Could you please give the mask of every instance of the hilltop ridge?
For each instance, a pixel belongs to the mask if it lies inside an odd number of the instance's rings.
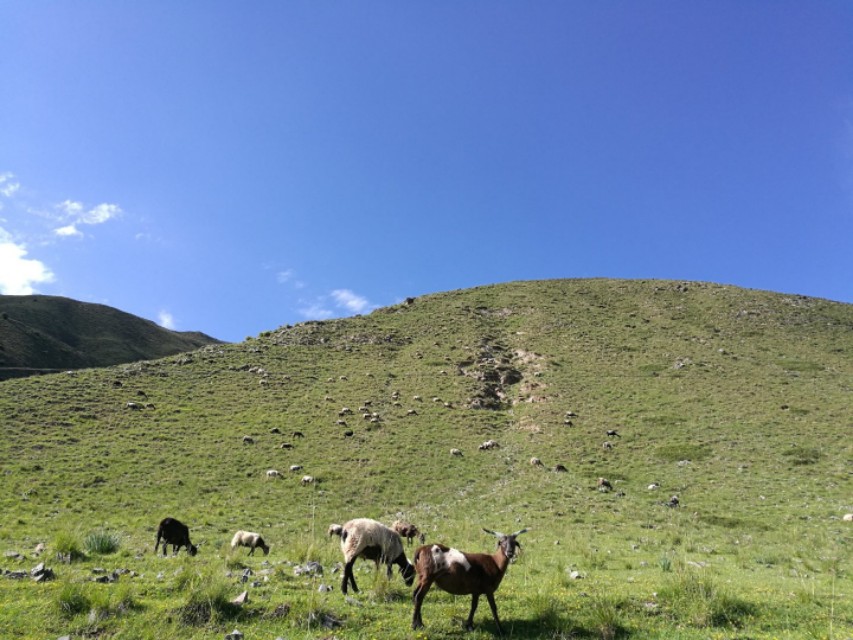
[[[38,295],[20,296],[0,295],[0,379],[36,373],[92,367],[101,367],[140,360],[155,359],[220,342],[200,332],[177,332],[166,329],[153,322],[105,305],[81,302],[62,297]]]

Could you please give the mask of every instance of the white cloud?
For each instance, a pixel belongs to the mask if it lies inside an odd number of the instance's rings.
[[[74,224],[61,227],[54,230],[54,234],[58,236],[65,237],[82,237],[83,233],[78,230]]]
[[[281,271],[277,273],[277,281],[282,284],[286,283],[292,280],[294,273],[293,269],[286,269],[288,270]]]
[[[54,275],[46,265],[38,260],[25,258],[27,251],[24,245],[15,243],[9,234],[4,229],[0,228],[0,294],[9,295],[30,295],[37,292],[33,285],[51,282],[55,279]]]
[[[346,289],[336,289],[331,294],[339,308],[343,308],[353,313],[361,313],[366,309],[370,307],[369,301],[365,298],[356,294],[350,290]]]
[[[119,206],[114,204],[102,203],[91,209],[79,218],[80,223],[93,225],[97,224],[101,224],[119,216],[123,212]]]
[[[323,307],[321,303],[317,302],[301,308],[298,311],[301,315],[307,319],[314,320],[324,320],[333,316],[333,312]]]
[[[159,311],[158,320],[159,325],[167,329],[173,330],[176,328],[176,324],[173,315],[169,312],[165,310]]]
[[[64,201],[55,207],[60,210],[69,218],[78,219],[84,208],[83,204],[79,202],[68,200]]]
[[[15,178],[14,174],[8,172],[0,174],[0,194],[10,199],[20,188],[20,183]]]

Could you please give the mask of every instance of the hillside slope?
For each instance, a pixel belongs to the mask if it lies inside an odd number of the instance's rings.
[[[311,630],[310,617],[319,608],[350,620],[338,637],[408,637],[382,630],[389,619],[404,626],[409,595],[395,578],[388,597],[363,610],[351,607],[335,591],[319,597],[316,584],[295,578],[286,561],[315,559],[332,566],[340,554],[324,535],[327,524],[365,515],[388,522],[402,516],[420,524],[430,539],[477,551],[493,544],[480,530],[532,528],[524,541],[526,553],[498,597],[519,637],[709,637],[707,627],[743,628],[744,637],[806,637],[802,624],[814,624],[814,638],[853,628],[853,579],[850,575],[853,529],[840,516],[853,509],[853,305],[706,283],[649,281],[562,280],[511,283],[425,296],[363,316],[281,327],[239,344],[209,345],[179,357],[4,382],[0,389],[0,459],[4,460],[3,535],[7,547],[25,550],[58,534],[102,527],[120,532],[128,554],[121,561],[144,576],[129,585],[144,605],[136,617],[164,637],[218,637],[228,622],[188,632],[171,616],[180,587],[154,579],[163,566],[150,553],[159,518],[171,515],[191,524],[194,542],[207,545],[191,566],[221,581],[231,532],[239,528],[263,531],[276,575],[252,592],[258,618],[240,619],[259,638]],[[647,602],[683,577],[701,581],[694,594],[720,593],[732,611],[696,613],[680,601]],[[430,637],[455,637],[451,601],[430,595]],[[25,604],[39,597],[28,584],[0,580],[0,598]],[[283,602],[293,603],[294,613],[285,621],[263,617]],[[0,635],[18,635],[25,624],[11,614]],[[604,494],[595,488],[598,477],[608,477],[615,490]],[[48,617],[43,628],[59,634],[68,628]],[[478,445],[493,438],[500,447],[482,452]],[[266,480],[267,468],[284,472],[279,481]],[[66,579],[88,580],[83,567]],[[303,473],[317,479],[311,486],[299,483]],[[676,494],[681,508],[664,506]],[[575,568],[586,580],[567,578]]]
[[[104,305],[80,302],[65,298],[52,296],[16,296],[2,295],[0,299],[0,380],[9,377],[46,371],[100,367],[141,360],[149,360],[192,350],[218,341],[198,332],[175,332],[159,326],[152,322]]]

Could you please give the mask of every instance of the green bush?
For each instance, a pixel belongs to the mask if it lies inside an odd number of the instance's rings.
[[[89,598],[80,585],[68,583],[61,588],[57,596],[57,603],[61,614],[67,618],[71,618],[90,609],[91,603]]]
[[[95,553],[103,555],[114,553],[120,548],[120,540],[119,535],[101,530],[88,533],[84,540],[84,546],[89,553]]]
[[[83,559],[85,556],[81,548],[78,536],[74,533],[62,530],[54,536],[53,546],[57,553],[64,555],[73,561]]]

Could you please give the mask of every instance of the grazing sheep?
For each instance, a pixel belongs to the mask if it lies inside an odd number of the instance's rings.
[[[617,437],[621,438],[621,436],[618,432],[617,430],[613,429],[606,431],[606,435],[610,437]]]
[[[676,508],[680,506],[680,501],[677,495],[673,495],[667,503],[665,503],[668,507],[672,508]]]
[[[303,438],[305,437],[303,433],[300,431],[294,431],[291,437],[294,438]]]
[[[423,545],[424,540],[424,536],[415,525],[405,521],[398,520],[393,523],[391,528],[402,537],[407,539],[410,546],[413,538],[418,537]]]
[[[599,491],[603,492],[612,491],[613,487],[611,483],[606,479],[600,476],[597,482],[597,487]]]
[[[301,480],[301,484],[304,486],[309,484],[313,484],[315,482],[315,478],[313,476],[309,475],[304,475]]]
[[[294,464],[289,467],[290,472],[297,472],[303,469],[303,466],[299,464]]]
[[[562,464],[556,464],[554,468],[554,472],[563,473],[567,472],[568,471],[566,467]]]
[[[187,526],[174,518],[168,517],[161,521],[158,527],[157,536],[155,546],[155,555],[162,539],[163,545],[162,549],[164,557],[167,553],[167,547],[170,543],[173,547],[173,555],[177,555],[178,551],[182,546],[186,547],[187,551],[190,556],[195,556],[198,551],[197,547],[191,543],[189,536],[189,530]]]
[[[490,439],[479,445],[479,450],[490,450],[495,448],[499,448],[501,446],[494,440]]]
[[[543,467],[544,466],[540,458],[536,457],[531,457],[530,462],[531,466],[539,467]]]
[[[454,456],[460,457],[464,456],[461,450],[457,448],[451,448],[450,450],[450,454]]]
[[[255,441],[253,437],[247,435],[242,437],[242,443],[245,445],[250,445],[255,444]]]
[[[293,444],[288,442],[285,442],[280,445],[281,450],[282,449],[291,449],[293,448]]]
[[[656,482],[652,482],[654,483],[649,484],[647,488],[649,490],[655,490],[659,488],[660,486],[660,484]]]
[[[412,628],[417,629],[424,627],[421,615],[422,603],[431,586],[435,584],[441,589],[454,595],[472,595],[472,600],[469,615],[464,625],[465,630],[473,630],[473,619],[481,595],[486,595],[499,634],[503,634],[493,594],[499,587],[509,565],[516,558],[521,546],[515,538],[528,530],[524,529],[509,535],[485,529],[484,531],[498,538],[498,549],[494,554],[474,553],[465,553],[443,545],[437,544],[419,547],[415,552],[414,561],[418,582],[413,595],[414,605]]]
[[[274,469],[270,469],[266,471],[266,477],[269,479],[281,478],[281,474],[278,470]]]
[[[853,513],[848,513],[843,516],[842,520],[845,521],[849,522],[853,522]]]
[[[343,527],[338,524],[330,524],[327,531],[330,538],[333,535],[342,536]]]
[[[266,556],[269,554],[270,547],[265,542],[261,536],[257,533],[240,530],[236,532],[231,541],[231,549],[233,550],[240,546],[250,548],[248,555],[253,555],[256,548],[261,548]]]
[[[391,565],[396,563],[407,586],[412,585],[414,578],[414,570],[405,555],[401,538],[395,531],[377,521],[365,518],[357,518],[344,523],[341,535],[341,546],[345,563],[341,590],[345,595],[350,584],[356,593],[358,589],[353,574],[353,566],[357,558],[362,557],[373,560],[378,568],[380,562],[386,564],[389,578],[391,574]]]
[[[607,441],[605,441],[602,446],[603,449],[608,450],[612,450],[613,448],[613,446],[611,442]]]

